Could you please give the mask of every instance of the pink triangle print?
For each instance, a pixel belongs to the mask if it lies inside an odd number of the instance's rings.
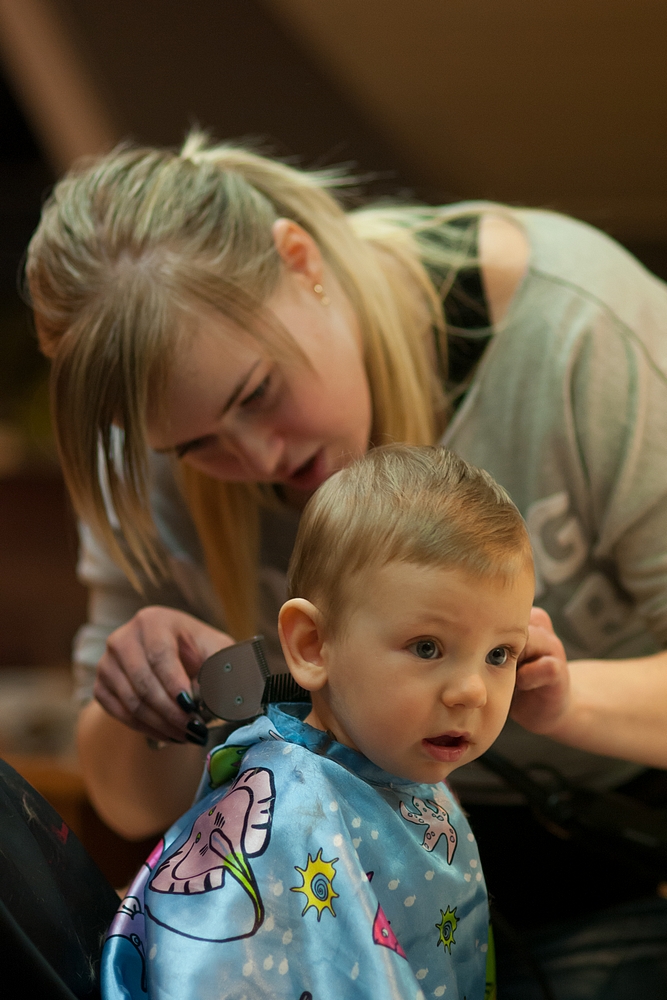
[[[391,927],[390,923],[379,904],[373,926],[373,937],[374,943],[388,948],[394,951],[402,957],[407,959],[406,955]]]

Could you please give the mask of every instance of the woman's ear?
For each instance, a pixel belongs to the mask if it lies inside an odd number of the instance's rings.
[[[321,612],[310,602],[301,598],[294,598],[283,604],[279,614],[279,635],[284,654],[291,673],[298,684],[305,689],[311,691],[320,690],[327,682],[326,658],[323,654],[323,622]]]
[[[314,284],[322,281],[323,273],[323,261],[320,249],[314,239],[298,223],[286,218],[279,218],[273,223],[272,230],[273,237],[276,248],[286,268],[293,273],[303,275],[309,283]]]

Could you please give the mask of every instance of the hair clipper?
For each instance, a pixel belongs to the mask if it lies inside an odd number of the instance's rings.
[[[200,703],[213,715],[228,722],[237,722],[251,719],[261,714],[267,704],[281,701],[298,702],[308,702],[310,698],[309,692],[300,687],[289,673],[270,674],[263,644],[263,636],[259,635],[249,640],[227,647],[214,654],[203,663],[198,678]]]

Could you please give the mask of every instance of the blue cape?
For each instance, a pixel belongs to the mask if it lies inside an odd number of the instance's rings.
[[[418,785],[385,773],[363,756],[300,721],[308,707],[283,704],[232,735],[227,743],[211,751],[195,805],[172,827],[136,877],[110,929],[103,953],[102,984],[104,1000],[332,1000],[410,1000],[446,996],[446,1000],[482,1000],[494,990],[487,978],[488,940],[487,898],[476,843],[463,814],[445,785]]]

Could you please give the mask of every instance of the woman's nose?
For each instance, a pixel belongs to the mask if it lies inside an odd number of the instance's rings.
[[[260,479],[271,479],[283,463],[284,455],[284,442],[282,438],[269,430],[254,430],[237,441],[237,448],[238,458],[246,468],[249,474]]]
[[[450,679],[441,696],[443,703],[450,708],[460,706],[470,709],[483,707],[486,703],[487,697],[486,686],[483,679],[477,671],[461,671]]]

